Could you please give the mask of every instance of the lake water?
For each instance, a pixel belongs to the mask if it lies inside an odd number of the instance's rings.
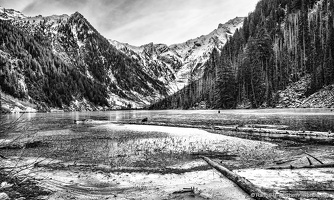
[[[20,118],[33,129],[42,130],[70,128],[77,125],[73,123],[76,120],[92,119],[95,120],[106,120],[116,122],[139,122],[146,117],[151,121],[156,122],[161,122],[173,124],[179,124],[222,125],[232,125],[237,124],[241,125],[248,124],[266,124],[287,125],[292,130],[327,131],[334,131],[334,109],[258,109],[256,110],[248,109],[246,110],[220,110],[220,114],[217,110],[159,110],[155,111],[143,110],[107,111],[101,112],[79,112],[57,113],[26,113]],[[11,121],[16,119],[22,114],[10,114],[2,116],[2,121]]]
[[[136,110],[97,112],[41,113],[13,114],[2,116],[2,121],[11,122],[21,116],[20,120],[25,126],[38,131],[33,138],[41,142],[30,148],[23,149],[0,149],[0,154],[9,157],[18,155],[24,159],[37,158],[48,158],[46,166],[51,166],[49,159],[58,162],[72,163],[73,169],[55,170],[44,167],[44,171],[37,173],[36,177],[43,180],[47,184],[52,185],[53,181],[63,182],[63,187],[76,184],[84,188],[91,187],[92,178],[99,184],[111,183],[112,193],[117,193],[118,196],[127,195],[138,197],[147,197],[147,193],[162,197],[167,191],[177,191],[181,188],[195,187],[202,191],[220,195],[225,195],[232,190],[225,187],[230,184],[220,175],[208,170],[208,166],[196,155],[203,155],[223,161],[224,165],[231,169],[262,167],[274,163],[277,159],[284,160],[300,157],[306,151],[326,162],[332,162],[332,157],[334,150],[332,146],[322,146],[314,144],[286,146],[282,148],[268,142],[249,140],[211,133],[203,130],[196,129],[138,125],[126,125],[114,123],[140,122],[146,116],[149,122],[161,122],[173,125],[181,124],[208,125],[225,125],[268,124],[285,125],[294,130],[334,131],[334,112],[329,109],[260,109],[258,110],[220,110],[220,114],[217,110],[162,110],[158,111]],[[115,122],[110,124],[75,124],[73,120],[86,120],[84,119],[103,120]],[[91,164],[107,167],[116,171],[106,176],[102,173],[91,170]],[[76,163],[87,164],[87,168],[75,169]],[[160,173],[159,169],[165,169],[164,174]],[[125,185],[130,190],[122,190]],[[217,199],[230,199],[223,196]],[[6,138],[0,135],[0,140]],[[137,186],[144,186],[145,190]],[[121,189],[118,193],[115,189]],[[20,162],[24,163],[20,157]],[[238,188],[234,186],[230,188]]]

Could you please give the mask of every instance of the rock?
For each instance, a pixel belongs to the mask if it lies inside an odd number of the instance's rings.
[[[2,182],[0,186],[1,189],[8,188],[13,186],[13,184],[10,184],[6,182]]]
[[[9,196],[5,193],[0,193],[0,200],[10,200]]]
[[[148,118],[146,117],[142,119],[141,122],[147,122],[148,120]]]
[[[44,200],[49,199],[49,196],[39,196],[38,195],[37,200]]]
[[[9,108],[3,107],[0,108],[0,113],[3,114],[7,114],[11,113]]]
[[[205,199],[212,199],[212,195],[211,195],[207,193],[200,193],[199,196]]]
[[[83,120],[74,120],[73,122],[76,124],[90,124],[94,123],[94,120],[90,119],[87,119]]]

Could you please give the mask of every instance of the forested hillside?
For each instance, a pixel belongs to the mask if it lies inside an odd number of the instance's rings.
[[[51,107],[69,110],[81,110],[103,108],[113,108],[122,106],[126,107],[130,103],[137,106],[144,105],[151,101],[152,96],[162,96],[167,94],[164,84],[158,80],[153,79],[141,69],[140,63],[114,48],[80,13],[69,15],[44,17],[40,16],[11,20],[0,20],[0,85],[3,92],[19,99],[26,100],[36,105],[38,110],[45,110]]]
[[[282,91],[289,85],[306,77],[311,78],[302,95],[309,96],[325,86],[334,83],[334,65],[333,61],[334,45],[334,2],[329,0],[262,0],[257,4],[256,8],[244,21],[243,27],[233,35],[222,49],[214,50],[210,59],[206,64],[205,72],[202,78],[194,81],[185,88],[169,97],[152,105],[151,108],[187,108],[194,107],[198,102],[205,101],[210,108],[261,107],[275,107]]]
[[[0,92],[16,98],[2,101],[14,102],[23,101],[35,105],[32,110],[48,110],[52,108],[67,110],[89,110],[131,107],[140,107],[148,105],[157,99],[161,99],[183,87],[188,81],[189,74],[193,73],[191,77],[200,77],[204,69],[203,65],[208,59],[213,48],[223,46],[236,29],[242,25],[244,19],[239,17],[230,20],[224,24],[219,24],[218,28],[209,33],[182,43],[168,46],[164,44],[149,44],[137,47],[128,44],[106,39],[78,12],[71,15],[60,15],[28,17],[18,11],[0,7],[1,39],[0,56],[1,62],[0,74],[1,78],[0,85]],[[16,105],[11,106],[7,103],[10,110],[15,110]]]
[[[0,79],[1,89],[6,93],[21,99],[30,97],[32,101],[42,102],[48,105],[61,108],[63,104],[68,105],[76,94],[81,93],[90,100],[100,105],[109,105],[105,99],[107,94],[105,89],[82,75],[77,71],[65,64],[63,61],[53,54],[50,46],[42,45],[32,37],[26,35],[16,27],[12,26],[10,22],[0,20],[0,40],[1,44],[0,51],[0,65],[2,66],[0,70]],[[81,81],[76,82],[77,79]]]

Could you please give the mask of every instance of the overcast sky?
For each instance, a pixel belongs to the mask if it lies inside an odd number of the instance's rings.
[[[87,20],[103,35],[107,38],[135,45],[140,45],[152,42],[170,44],[184,42],[189,39],[204,35],[209,33],[217,27],[219,23],[224,23],[233,18],[244,16],[255,9],[255,5],[260,0],[0,0],[0,6],[17,10],[28,16],[35,16],[40,14],[46,16],[56,14],[71,14],[77,11],[84,15]]]

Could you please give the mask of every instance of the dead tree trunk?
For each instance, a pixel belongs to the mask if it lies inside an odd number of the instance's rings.
[[[272,167],[265,168],[268,169],[296,169],[311,168],[332,168],[334,167],[334,163],[328,163],[326,164],[321,164],[313,165],[297,166],[291,166],[293,165],[288,166]]]
[[[203,156],[204,157],[200,157],[203,159],[212,167],[218,171],[230,180],[236,184],[243,190],[248,194],[255,199],[260,200],[274,200],[273,195],[267,194],[263,192],[252,183],[246,179],[238,175],[224,167],[215,162],[208,158]]]

